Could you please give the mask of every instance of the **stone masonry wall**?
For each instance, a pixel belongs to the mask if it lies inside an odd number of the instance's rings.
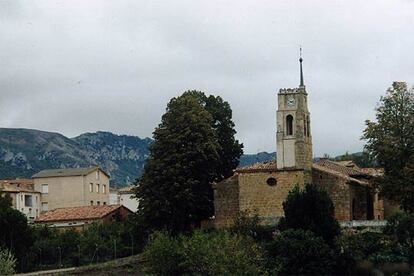
[[[223,227],[228,226],[232,224],[239,211],[239,192],[238,177],[236,174],[235,176],[216,184],[214,188],[214,202],[215,214],[214,225],[217,227]]]
[[[260,218],[271,221],[275,219],[283,216],[283,209],[282,204],[285,200],[288,194],[295,186],[297,184],[303,187],[304,183],[304,171],[300,170],[293,170],[289,171],[284,171],[267,172],[245,173],[239,175],[239,183],[240,189],[239,193],[240,209],[242,211],[254,212],[258,214]],[[268,185],[266,181],[270,178],[276,178],[277,184],[273,186]]]
[[[367,212],[368,210],[368,201],[367,203],[368,192],[367,188],[359,185],[352,185],[350,186],[351,190],[351,199],[354,205],[353,209],[351,213],[353,212],[352,220],[365,220],[369,219]]]
[[[313,169],[312,171],[313,179],[313,183],[318,186],[321,187],[327,191],[330,197],[333,202],[335,210],[335,217],[337,220],[344,221],[351,220],[351,201],[349,185],[344,178],[325,172]]]

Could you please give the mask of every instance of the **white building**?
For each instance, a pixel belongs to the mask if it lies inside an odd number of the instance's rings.
[[[118,190],[119,198],[119,204],[120,204],[126,207],[132,211],[135,212],[138,210],[139,201],[134,197],[135,195],[133,191],[134,186],[128,186]]]
[[[12,207],[21,212],[26,216],[29,222],[31,222],[39,216],[41,211],[40,204],[41,200],[41,196],[40,192],[35,191],[34,188],[33,181],[30,179],[18,179],[16,180],[0,180],[0,190],[5,193],[9,194],[12,199]]]

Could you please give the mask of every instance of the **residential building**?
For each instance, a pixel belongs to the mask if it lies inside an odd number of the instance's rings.
[[[120,198],[118,189],[114,188],[111,187],[110,190],[109,204],[111,205],[115,205],[120,204]]]
[[[118,190],[120,200],[120,204],[126,207],[134,212],[136,212],[138,209],[139,202],[137,198],[135,198],[135,194],[133,191],[134,186],[128,186]]]
[[[17,179],[15,180],[0,180],[0,190],[5,193],[8,193],[12,199],[12,207],[21,212],[26,216],[29,222],[31,222],[39,216],[41,210],[40,207],[41,197],[40,193],[34,190],[33,180],[29,179]]]
[[[81,231],[95,223],[111,223],[117,221],[122,221],[127,216],[133,212],[123,205],[95,205],[93,206],[86,206],[74,207],[58,208],[41,214],[34,222],[40,225],[46,225],[49,227],[56,228],[64,230],[69,229],[73,229]]]
[[[109,188],[110,190],[109,180],[110,176],[104,171],[98,167],[89,167],[87,168],[50,169],[48,170],[44,170],[32,176],[35,190],[41,193],[41,208],[42,212],[59,208],[84,206],[99,205],[109,205]]]

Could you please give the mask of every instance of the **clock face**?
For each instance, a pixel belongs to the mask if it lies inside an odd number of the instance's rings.
[[[291,107],[295,106],[296,101],[294,97],[292,96],[291,96],[287,98],[287,104],[290,108]]]

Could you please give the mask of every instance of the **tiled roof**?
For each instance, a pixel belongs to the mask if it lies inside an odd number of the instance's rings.
[[[17,192],[15,193],[24,192],[37,193],[34,189],[33,180],[31,179],[16,179],[14,180],[0,180],[0,189],[6,192]]]
[[[367,176],[367,174],[360,170],[359,169],[346,166],[342,165],[339,163],[325,159],[322,159],[315,163],[317,164],[317,165],[329,168],[330,169],[346,175],[349,176]]]
[[[87,175],[96,170],[99,169],[105,174],[109,177],[107,173],[96,166],[92,167],[82,168],[75,168],[55,169],[51,169],[43,170],[39,172],[32,176],[32,178],[38,178],[55,177],[76,176],[82,176]]]
[[[123,206],[120,205],[96,205],[92,206],[70,207],[64,208],[60,208],[53,210],[47,212],[39,216],[34,222],[50,222],[63,221],[84,220],[88,220],[99,219],[104,217],[113,212],[117,209]]]
[[[244,173],[249,172],[263,172],[276,171],[277,169],[277,167],[276,160],[273,160],[264,162],[259,163],[255,163],[241,168],[236,169],[236,172]]]
[[[120,189],[117,191],[121,194],[125,194],[134,193],[133,188],[134,190],[135,186],[127,186],[125,187]]]
[[[380,168],[361,168],[361,172],[362,171],[367,174],[373,176],[382,176],[384,173],[384,169]]]

